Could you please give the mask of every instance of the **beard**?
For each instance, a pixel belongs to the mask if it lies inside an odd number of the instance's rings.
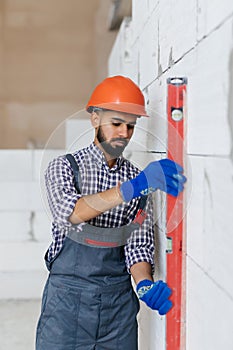
[[[115,159],[119,157],[121,155],[128,143],[128,140],[125,138],[115,138],[110,140],[112,141],[106,141],[106,137],[105,137],[101,127],[100,125],[97,134],[97,139],[106,153],[113,157],[113,159]],[[124,143],[122,146],[112,146],[110,143],[114,141],[120,141]]]

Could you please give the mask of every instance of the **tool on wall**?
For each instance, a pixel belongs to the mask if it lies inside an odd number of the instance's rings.
[[[166,350],[185,350],[185,260],[186,248],[184,210],[184,196],[182,192],[177,198],[167,195],[167,272],[167,284],[173,289],[172,300],[174,306],[167,315],[166,322]],[[184,157],[186,101],[186,96],[187,78],[176,77],[167,79],[167,107],[168,129],[168,158],[172,159],[184,167]]]

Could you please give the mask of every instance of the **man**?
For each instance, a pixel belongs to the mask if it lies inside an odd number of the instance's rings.
[[[45,176],[49,203],[53,217],[53,241],[48,250],[45,257],[50,274],[44,290],[41,315],[38,325],[36,346],[36,350],[105,350],[137,350],[137,322],[136,317],[139,310],[138,296],[151,308],[157,310],[162,315],[166,314],[172,306],[170,299],[171,290],[164,281],[153,282],[154,254],[153,211],[150,193],[159,189],[176,196],[182,191],[185,178],[179,165],[167,159],[150,163],[142,172],[121,155],[131,138],[138,118],[146,115],[143,93],[129,78],[117,76],[106,79],[96,87],[86,107],[91,116],[91,122],[95,130],[94,142],[90,146],[78,151],[73,154],[78,170],[72,167],[67,157],[61,156],[50,163]],[[137,285],[138,298],[132,288],[130,274]]]

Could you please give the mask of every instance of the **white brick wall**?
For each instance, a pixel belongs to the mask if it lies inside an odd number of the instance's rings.
[[[47,150],[43,151],[25,150],[0,150],[0,157],[1,168],[0,179],[0,216],[1,224],[0,247],[0,275],[1,279],[0,298],[40,298],[47,273],[43,260],[43,256],[51,240],[50,219],[45,196],[43,189],[43,178],[44,170],[50,160],[59,154],[64,153],[64,150]]]
[[[143,90],[149,111],[152,116],[149,120],[139,120],[139,142],[137,148],[131,147],[129,155],[139,166],[144,166],[147,161],[151,160],[151,154],[147,151],[154,151],[157,157],[166,155],[166,105],[167,89],[166,78],[174,76],[188,76],[187,125],[187,161],[186,172],[189,180],[186,187],[187,205],[187,287],[186,341],[188,350],[216,350],[220,348],[233,349],[233,339],[230,328],[233,321],[233,313],[232,250],[233,242],[231,214],[233,206],[233,188],[232,184],[233,174],[232,154],[233,112],[232,102],[233,92],[233,37],[232,33],[233,21],[233,3],[229,0],[221,1],[197,0],[139,1],[133,0],[132,20],[123,22],[109,59],[109,75],[124,74],[132,78]],[[143,308],[139,316],[140,326],[140,350],[165,349],[165,323],[158,316]],[[161,276],[165,275],[164,240],[164,215],[159,220],[160,231],[157,274]],[[127,46],[133,54],[130,61],[125,62],[123,58],[125,50],[125,29],[130,28],[130,38],[127,42]],[[156,203],[164,205],[162,196]]]
[[[87,146],[93,141],[94,137],[94,130],[91,124],[90,117],[90,116],[86,111],[85,113],[81,112],[79,112],[77,117],[73,118],[70,119],[66,121],[66,146],[67,152],[72,152],[78,149],[80,149]]]

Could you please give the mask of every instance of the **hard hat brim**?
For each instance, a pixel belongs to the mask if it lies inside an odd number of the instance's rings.
[[[109,103],[102,103],[96,104],[92,106],[87,105],[86,108],[87,112],[92,113],[94,107],[107,110],[117,111],[123,113],[132,114],[137,116],[138,117],[144,116],[145,117],[149,117],[149,116],[146,112],[145,108],[141,105],[133,104],[134,103],[121,102],[119,103],[113,102]]]

